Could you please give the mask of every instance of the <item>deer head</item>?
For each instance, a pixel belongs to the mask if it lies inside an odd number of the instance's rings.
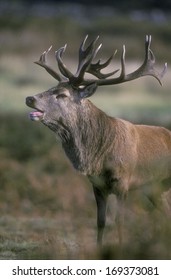
[[[95,93],[98,86],[119,84],[136,79],[140,77],[149,75],[155,77],[161,85],[161,80],[166,71],[167,65],[166,63],[163,70],[160,74],[154,67],[155,63],[155,58],[153,53],[150,48],[151,40],[151,36],[146,36],[145,45],[145,56],[144,61],[140,67],[134,71],[126,75],[125,64],[125,45],[123,48],[121,58],[121,66],[120,75],[117,77],[110,77],[117,73],[120,69],[117,69],[110,73],[105,74],[100,71],[109,65],[116,52],[103,63],[101,63],[101,60],[94,62],[96,56],[102,45],[96,46],[97,41],[99,37],[94,40],[86,47],[85,47],[88,36],[87,35],[79,47],[79,58],[77,70],[73,75],[63,62],[62,57],[66,49],[66,45],[55,52],[60,74],[53,70],[47,63],[47,56],[51,48],[51,47],[41,55],[39,61],[35,62],[37,64],[46,69],[46,71],[58,81],[58,85],[42,93],[26,98],[26,104],[37,110],[29,114],[32,120],[39,120],[53,130],[59,132],[60,130],[65,128],[65,134],[67,134],[67,128],[74,123],[75,126],[76,119],[82,117],[86,102],[85,99]],[[95,79],[86,79],[84,75],[88,73],[95,77]]]

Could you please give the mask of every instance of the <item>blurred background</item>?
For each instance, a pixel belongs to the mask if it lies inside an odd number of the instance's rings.
[[[156,0],[133,1],[125,0],[116,1],[112,0],[101,1],[79,0],[71,1],[1,0],[0,5],[0,175],[0,259],[74,259],[119,258],[118,247],[118,238],[115,226],[115,214],[111,217],[110,212],[105,235],[105,248],[100,252],[96,250],[96,207],[92,189],[87,179],[75,171],[66,157],[61,147],[60,142],[53,133],[41,124],[31,122],[28,117],[29,111],[25,104],[25,97],[45,90],[56,85],[56,81],[41,68],[32,62],[39,59],[41,53],[52,45],[52,50],[49,56],[49,62],[55,69],[56,65],[54,52],[67,42],[67,47],[64,58],[65,63],[74,71],[78,61],[78,47],[87,33],[93,39],[100,34],[99,43],[103,44],[98,56],[105,60],[117,49],[118,51],[111,67],[118,68],[123,43],[126,45],[126,66],[127,72],[133,71],[142,63],[144,55],[144,43],[146,34],[152,34],[152,49],[156,57],[156,66],[159,71],[163,68],[164,63],[168,61],[168,71],[164,78],[162,88],[155,79],[148,77],[120,85],[101,87],[91,99],[95,104],[111,116],[121,117],[136,123],[142,123],[160,125],[171,128],[171,92],[170,66],[171,57],[170,53],[171,43],[171,2],[167,0],[160,1]],[[145,198],[137,192],[129,198],[126,216],[124,254],[123,258],[134,259],[167,259],[171,258],[170,224],[158,213],[151,210],[152,220],[147,212],[144,204]]]

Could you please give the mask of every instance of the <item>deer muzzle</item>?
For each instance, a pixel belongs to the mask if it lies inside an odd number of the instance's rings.
[[[35,97],[31,96],[30,96],[26,98],[26,105],[32,108],[36,109],[36,111],[31,112],[30,111],[29,116],[32,121],[41,121],[43,118],[44,113],[40,110],[38,110],[35,106]]]

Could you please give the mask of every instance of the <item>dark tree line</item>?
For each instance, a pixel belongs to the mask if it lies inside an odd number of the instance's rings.
[[[101,6],[105,5],[109,5],[117,9],[122,11],[137,10],[148,10],[157,9],[162,10],[167,12],[171,12],[171,1],[169,0],[145,0],[141,1],[137,0],[110,0],[98,0],[94,1],[90,0],[8,0],[8,2],[19,3],[45,3],[47,4],[51,2],[54,3],[71,3],[71,4],[75,3],[82,4],[88,6],[93,5],[97,5]]]

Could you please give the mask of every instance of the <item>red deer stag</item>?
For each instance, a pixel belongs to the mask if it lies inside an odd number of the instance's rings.
[[[26,104],[30,107],[36,110],[30,113],[30,118],[35,121],[40,121],[52,130],[61,138],[62,144],[66,154],[76,169],[83,174],[87,176],[92,184],[97,205],[97,243],[101,246],[103,233],[105,225],[107,199],[110,194],[116,195],[118,203],[118,224],[119,240],[122,244],[122,226],[124,201],[127,195],[128,191],[135,187],[142,186],[150,182],[161,181],[167,178],[171,177],[171,132],[164,128],[144,125],[136,125],[124,120],[111,117],[107,115],[93,104],[87,98],[94,94],[98,86],[112,85],[127,82],[148,75],[155,77],[161,85],[161,79],[165,73],[167,67],[166,63],[162,72],[158,73],[154,67],[155,61],[154,55],[150,48],[151,36],[146,36],[145,45],[145,56],[144,61],[138,69],[126,75],[125,66],[125,46],[123,46],[121,58],[121,69],[120,74],[116,77],[110,77],[120,70],[116,70],[107,74],[102,73],[101,70],[108,66],[112,59],[113,55],[105,62],[93,62],[95,57],[101,46],[96,47],[98,37],[94,40],[86,47],[87,35],[79,48],[79,58],[78,67],[75,75],[70,72],[62,60],[62,56],[66,48],[66,45],[56,51],[56,58],[61,75],[54,71],[46,62],[46,58],[50,48],[41,55],[40,60],[35,63],[46,69],[48,73],[54,77],[59,82],[57,86],[46,91],[26,98]],[[94,78],[85,78],[86,72],[96,77]]]

